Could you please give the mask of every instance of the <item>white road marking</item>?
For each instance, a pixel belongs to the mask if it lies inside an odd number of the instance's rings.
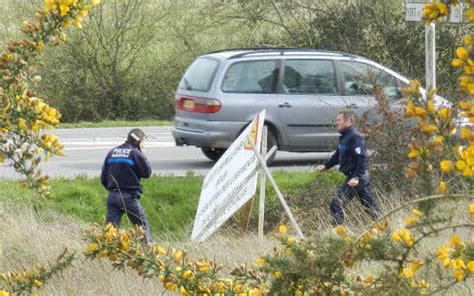
[[[126,140],[122,137],[96,137],[92,138],[88,137],[89,138],[72,138],[63,140],[60,138],[61,143],[62,142],[66,142],[85,141],[97,142],[104,141],[124,141]],[[149,137],[144,141],[148,142],[153,140],[166,139],[173,139],[173,137],[171,136],[162,136],[160,137]]]
[[[87,147],[69,147],[65,144],[63,150],[66,151],[70,151],[91,150],[113,149],[114,145],[118,145],[122,143],[119,142],[107,143],[102,142],[98,143],[80,143],[76,145],[81,146],[89,146]],[[153,143],[146,143],[145,145],[145,149],[150,148],[156,148],[175,147],[175,142],[157,142]],[[107,145],[108,146],[103,146],[103,145]],[[96,145],[98,146],[93,146]]]

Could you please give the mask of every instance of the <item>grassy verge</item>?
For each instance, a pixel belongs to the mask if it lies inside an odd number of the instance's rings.
[[[203,180],[203,176],[171,177],[156,176],[143,181],[144,191],[142,202],[149,220],[153,232],[159,234],[172,232],[177,235],[190,230],[194,219]],[[51,181],[53,196],[49,201],[32,198],[33,194],[30,190],[20,188],[18,182],[12,181],[0,181],[0,201],[5,200],[33,205],[39,212],[43,209],[54,210],[62,214],[74,217],[87,223],[103,223],[105,219],[105,204],[108,192],[100,185],[99,180],[80,177],[73,179],[57,179]],[[275,172],[274,177],[284,195],[292,200],[312,185],[315,179],[315,174],[306,172]],[[282,208],[278,201],[274,191],[269,182],[267,182],[266,213],[269,223],[278,222]],[[334,186],[339,178],[337,173],[324,174],[325,186]],[[253,216],[258,217],[258,198],[254,198]],[[128,219],[124,218],[122,222],[125,227],[129,226]]]
[[[162,126],[173,125],[172,121],[152,120],[147,120],[143,121],[113,121],[91,122],[65,123],[61,123],[58,128],[94,128],[115,127],[128,127],[151,126]]]

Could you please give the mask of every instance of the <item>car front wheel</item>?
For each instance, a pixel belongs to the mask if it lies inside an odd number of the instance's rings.
[[[214,148],[205,147],[201,148],[202,153],[208,158],[213,161],[216,161],[225,153],[226,149],[222,148]]]

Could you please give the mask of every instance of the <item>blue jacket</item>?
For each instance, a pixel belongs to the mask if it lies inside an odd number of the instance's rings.
[[[348,177],[357,177],[360,179],[367,176],[367,169],[368,165],[367,152],[365,146],[365,142],[363,138],[353,126],[350,126],[340,132],[339,145],[330,159],[323,163],[327,169],[328,169],[339,163],[339,171]]]
[[[107,155],[107,156],[102,167],[101,182],[104,187],[110,191],[118,190],[124,192],[139,195],[142,193],[142,187],[140,183],[141,178],[146,178],[150,177],[152,172],[151,167],[147,159],[143,153],[130,143],[126,142],[125,143],[112,149]]]

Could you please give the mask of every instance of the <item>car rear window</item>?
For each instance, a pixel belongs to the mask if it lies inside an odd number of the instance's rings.
[[[311,94],[336,94],[337,91],[336,86],[336,81],[333,62],[328,60],[285,60],[284,77],[282,87],[284,93]]]
[[[213,59],[207,58],[201,58],[194,61],[191,65],[186,71],[178,87],[180,89],[202,91],[207,91],[210,87],[215,73],[218,66],[219,62]]]
[[[278,79],[278,72],[277,61],[273,60],[258,60],[254,61],[236,62],[229,67],[224,77],[222,85],[222,92],[243,93],[275,93],[276,84]]]

